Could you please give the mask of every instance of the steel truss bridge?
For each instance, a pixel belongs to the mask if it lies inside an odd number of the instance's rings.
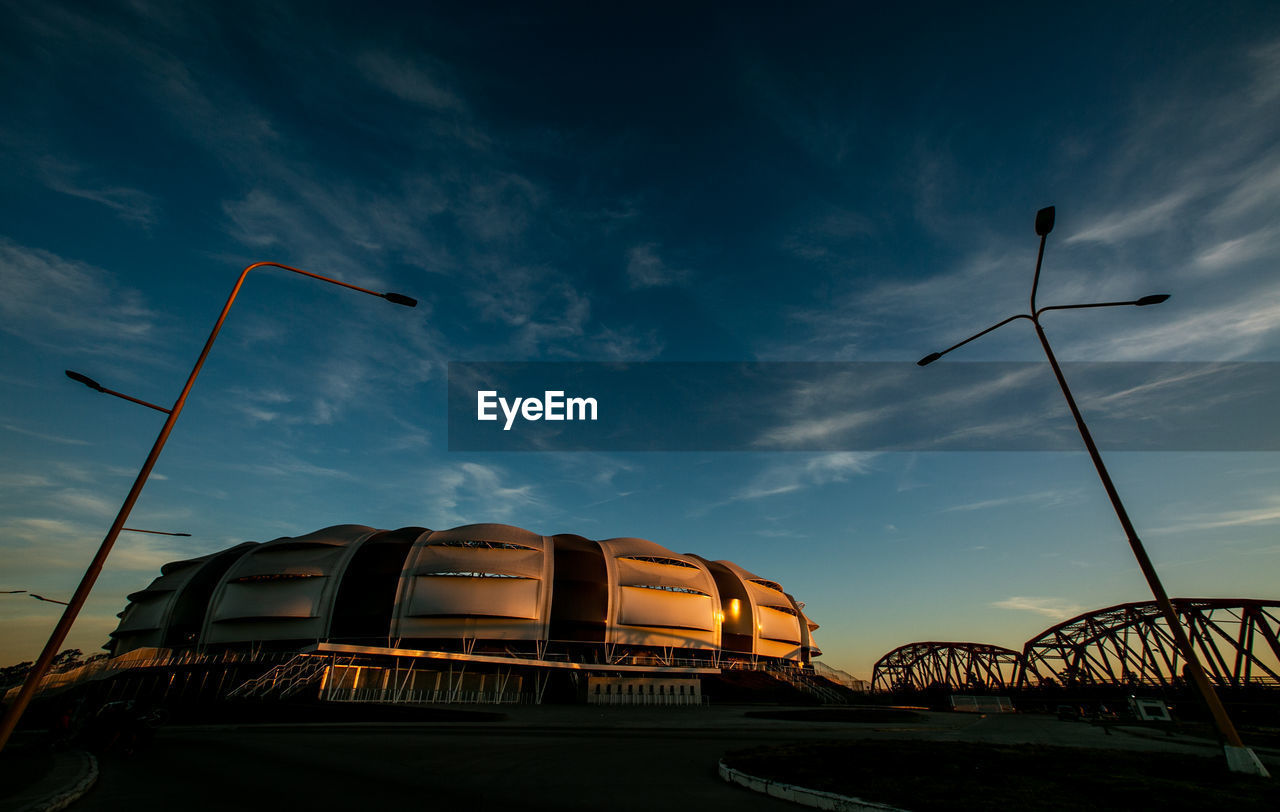
[[[1026,643],[1021,654],[1009,649],[979,643],[935,642],[911,643],[892,650],[875,664],[872,690],[891,690],[902,687],[919,689],[938,682],[955,689],[981,687],[989,690],[1037,686],[1051,681],[1071,685],[1126,685],[1169,688],[1180,683],[1185,660],[1177,650],[1167,624],[1154,601],[1121,604],[1085,613],[1049,628]],[[1247,599],[1182,598],[1173,600],[1175,611],[1211,680],[1220,687],[1280,686],[1280,601]]]
[[[1004,690],[1014,686],[1021,660],[1020,652],[993,645],[963,642],[918,642],[902,646],[888,653],[874,665],[871,690],[923,689],[934,683],[942,683],[954,688],[973,688],[991,690]]]

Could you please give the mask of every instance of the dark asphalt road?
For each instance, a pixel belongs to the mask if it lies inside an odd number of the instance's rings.
[[[202,730],[174,728],[162,732],[150,749],[130,760],[106,759],[97,786],[75,806],[76,810],[162,809],[166,810],[311,809],[459,809],[654,810],[678,807],[698,810],[795,809],[790,805],[721,782],[715,768],[724,752],[752,743],[730,732],[619,730],[554,731],[477,728],[395,728]]]
[[[960,714],[928,714],[924,723],[880,725],[775,721],[746,718],[742,708],[686,709],[543,707],[503,708],[510,718],[504,722],[171,727],[161,730],[152,746],[133,758],[105,757],[98,783],[72,810],[285,810],[354,809],[358,812],[431,808],[478,810],[660,810],[676,808],[705,812],[801,808],[720,781],[715,767],[727,751],[763,744],[820,739],[867,737],[1043,743],[1102,748],[1151,749],[1215,754],[1215,745],[1182,737],[1110,735],[1090,725],[1022,715],[981,718]]]

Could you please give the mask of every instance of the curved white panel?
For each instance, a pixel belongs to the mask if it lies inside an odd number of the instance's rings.
[[[409,604],[405,609],[405,615],[412,618],[443,616],[490,616],[514,618],[535,619],[539,618],[539,602],[540,584],[539,580],[524,578],[465,577],[447,576],[420,576],[415,578],[416,583]]]
[[[713,600],[709,595],[691,594],[631,586],[622,586],[620,595],[618,623],[622,625],[662,627],[714,631],[716,620]]]

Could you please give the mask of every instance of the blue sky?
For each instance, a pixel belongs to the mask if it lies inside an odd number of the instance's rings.
[[[1,2],[0,15],[0,451],[0,588],[69,596],[154,439],[160,416],[67,382],[66,367],[145,400],[171,404],[240,268],[272,259],[422,301],[411,311],[279,271],[252,274],[129,525],[193,533],[192,539],[124,535],[68,644],[96,650],[126,602],[167,561],[342,523],[440,528],[496,520],[544,533],[646,537],[679,551],[732,560],[783,585],[809,606],[828,662],[867,678],[877,657],[911,640],[969,640],[1017,647],[1048,625],[1085,609],[1150,597],[1083,452],[461,453],[447,450],[445,370],[449,361],[912,361],[1024,308],[1035,257],[1034,211],[1057,205],[1041,287],[1041,303],[1125,299],[1160,291],[1174,296],[1160,307],[1049,315],[1044,321],[1061,359],[1083,361],[1280,361],[1280,8],[1268,3],[1075,4],[1067,10],[1012,4],[987,10],[812,3],[792,7],[489,5]],[[1275,597],[1280,565],[1280,455],[1260,452],[1110,453],[1112,473],[1172,595]],[[56,606],[7,595],[0,609],[0,661],[33,657],[56,619]],[[946,361],[1038,361],[1035,336],[1019,322]]]

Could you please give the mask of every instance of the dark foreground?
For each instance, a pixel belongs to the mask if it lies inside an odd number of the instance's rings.
[[[503,707],[500,714],[402,722],[364,721],[314,723],[170,725],[159,729],[154,741],[131,757],[106,753],[97,782],[72,810],[214,810],[371,808],[420,808],[600,810],[696,809],[703,812],[800,808],[721,781],[716,766],[727,753],[754,747],[774,748],[762,764],[791,764],[783,781],[831,788],[831,777],[846,778],[836,791],[864,798],[878,775],[888,784],[932,788],[938,805],[922,806],[922,795],[907,808],[1055,809],[1158,808],[1280,808],[1269,784],[1256,795],[1233,797],[1234,787],[1173,760],[1187,758],[1214,765],[1218,751],[1211,742],[1153,731],[1113,732],[1043,716],[974,717],[970,715],[892,711],[850,713],[837,709],[685,708]],[[1183,780],[1177,787],[1157,786],[1155,779],[1167,774]],[[992,794],[1001,787],[1018,787],[1011,802]],[[1274,773],[1280,765],[1274,751],[1262,755]],[[854,750],[805,751],[806,746],[838,746]],[[1013,761],[997,761],[995,753],[1007,753]]]
[[[948,810],[1031,809],[1040,810],[1210,810],[1280,810],[1280,786],[1273,780],[1228,774],[1222,758],[1170,753],[1080,749],[1039,745],[1001,746],[964,742],[866,741],[838,743],[813,743],[757,748],[736,752],[725,758],[727,766],[758,776],[921,812]]]

